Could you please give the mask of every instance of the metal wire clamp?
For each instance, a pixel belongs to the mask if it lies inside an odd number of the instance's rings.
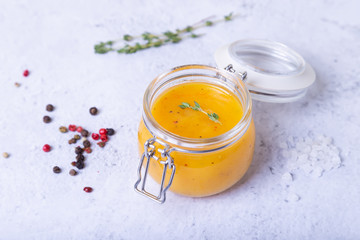
[[[241,80],[245,82],[247,77],[247,73],[246,71],[244,72],[236,72],[236,70],[234,69],[232,64],[230,64],[224,68],[227,71],[234,74],[238,74],[238,76],[239,76]]]
[[[165,202],[166,198],[166,192],[170,187],[172,183],[176,169],[173,159],[169,154],[174,150],[168,145],[155,137],[146,141],[144,145],[144,152],[141,157],[138,169],[138,179],[134,186],[135,191],[146,197],[147,197],[161,204]],[[163,175],[162,176],[159,194],[157,196],[153,194],[146,191],[145,186],[148,173],[149,165],[150,161],[152,158],[157,161],[164,165]],[[167,169],[172,169],[171,175],[167,185],[164,187],[165,180],[167,172]],[[141,172],[145,157],[147,159],[145,167],[144,175],[143,178]],[[165,148],[160,148],[156,149],[155,143],[157,143]],[[155,154],[157,150],[160,154],[161,152],[161,157],[157,157]]]

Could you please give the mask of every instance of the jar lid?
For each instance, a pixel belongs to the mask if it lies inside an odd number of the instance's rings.
[[[245,83],[254,100],[269,102],[279,102],[277,103],[289,102],[297,100],[305,95],[308,89],[314,82],[316,78],[315,70],[296,52],[282,43],[265,40],[247,39],[249,40],[240,40],[219,48],[215,53],[215,59],[216,63],[219,68],[225,68],[231,64],[236,73],[243,75],[245,71],[247,75]]]

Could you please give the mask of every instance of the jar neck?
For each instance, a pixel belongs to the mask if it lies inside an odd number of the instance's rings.
[[[225,147],[239,139],[245,133],[251,122],[252,118],[252,112],[251,114],[252,104],[250,94],[242,81],[237,77],[227,71],[204,65],[187,65],[174,68],[169,71],[164,73],[153,80],[150,84],[145,92],[143,103],[143,121],[150,133],[155,137],[164,141],[174,148],[179,151],[192,152],[203,151],[211,151],[218,150]],[[200,82],[209,83],[220,86],[233,93],[238,99],[242,106],[244,112],[242,117],[238,123],[230,130],[218,136],[209,138],[202,138],[200,139],[183,137],[170,132],[161,126],[154,118],[151,112],[152,105],[158,96],[168,88],[180,84],[186,83],[189,82]]]

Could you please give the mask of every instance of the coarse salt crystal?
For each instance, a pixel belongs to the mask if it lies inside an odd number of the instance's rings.
[[[323,175],[324,169],[320,167],[317,167],[312,171],[312,175],[317,177],[321,177]]]
[[[293,181],[293,177],[291,173],[289,172],[287,172],[282,175],[282,179],[283,181],[289,183],[287,182],[292,182]]]
[[[294,193],[289,193],[285,201],[290,202],[296,202],[300,200],[301,199],[300,196]]]

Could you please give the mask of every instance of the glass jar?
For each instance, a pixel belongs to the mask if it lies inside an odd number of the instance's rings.
[[[282,44],[264,40],[241,40],[219,49],[215,54],[216,62],[222,69],[204,65],[188,65],[176,67],[154,79],[148,87],[144,95],[143,104],[143,114],[138,133],[138,146],[141,157],[138,169],[138,179],[134,186],[136,191],[160,203],[164,203],[166,199],[166,193],[168,189],[177,194],[194,197],[203,197],[219,193],[231,187],[243,177],[251,164],[254,151],[255,139],[255,128],[252,116],[252,104],[251,95],[257,100],[272,102],[282,102],[293,101],[303,96],[308,88],[315,80],[315,74],[311,67],[294,51]],[[241,104],[243,111],[242,117],[232,129],[218,136],[210,138],[187,138],[169,132],[156,121],[151,112],[151,108],[158,96],[171,87],[178,86],[189,82],[206,83],[218,86],[232,94]],[[146,190],[146,181],[149,174],[160,185],[158,193],[151,193]]]
[[[145,165],[145,174],[142,178],[144,184],[148,173],[160,184],[162,192],[157,196],[153,195],[152,198],[161,202],[165,201],[165,190],[171,184],[170,190],[176,193],[188,196],[197,197],[209,196],[220,192],[230,187],[243,177],[251,163],[254,150],[255,136],[255,129],[251,112],[252,103],[250,95],[240,77],[215,67],[200,65],[188,65],[175,68],[157,77],[149,86],[145,92],[143,106],[143,118],[140,123],[138,135],[138,141],[139,151],[146,160],[140,163],[139,170]],[[224,134],[210,138],[187,138],[176,135],[168,131],[158,124],[151,113],[151,107],[157,96],[170,87],[183,84],[190,82],[198,82],[216,85],[232,93],[236,96],[244,111],[243,116],[236,126]],[[136,189],[140,192],[150,195],[144,188],[140,188],[136,184]]]

